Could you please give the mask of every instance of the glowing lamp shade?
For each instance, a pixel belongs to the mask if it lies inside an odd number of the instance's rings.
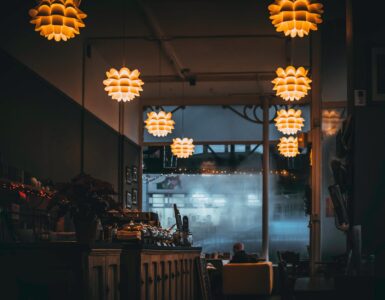
[[[322,113],[322,129],[323,133],[327,136],[331,136],[336,135],[340,128],[341,128],[342,120],[341,115],[338,111],[334,110],[324,110]]]
[[[193,154],[195,146],[193,144],[193,139],[183,138],[184,139],[177,138],[173,139],[173,143],[171,145],[171,150],[174,156],[178,158],[187,158]]]
[[[308,71],[301,67],[297,69],[293,66],[289,66],[285,69],[279,67],[276,71],[277,77],[271,82],[275,85],[273,90],[276,91],[276,95],[281,97],[286,101],[290,101],[299,100],[307,95],[309,90],[311,89],[310,84],[312,81],[307,77]]]
[[[278,131],[282,132],[283,134],[290,135],[295,134],[299,131],[301,130],[304,125],[304,118],[301,117],[302,112],[301,110],[297,110],[291,109],[287,110],[281,109],[283,110],[277,111],[277,116],[274,120]]]
[[[37,6],[29,11],[29,14],[32,18],[31,23],[35,25],[35,31],[40,32],[40,34],[50,40],[54,40],[58,42],[62,40],[65,41],[74,37],[80,33],[80,28],[85,26],[83,20],[88,16],[78,8],[78,1],[72,0],[41,0]]]
[[[174,126],[175,122],[171,119],[172,117],[172,113],[170,112],[166,113],[165,111],[161,111],[158,113],[154,112],[147,113],[147,119],[145,120],[146,128],[151,135],[158,137],[164,137],[171,133],[174,128]]]
[[[294,157],[298,155],[299,154],[298,145],[298,139],[295,137],[292,136],[288,137],[284,137],[280,138],[280,142],[278,145],[278,149],[279,153],[285,157]]]
[[[133,100],[135,97],[140,96],[140,92],[143,91],[142,86],[144,83],[140,78],[139,80],[140,72],[136,69],[131,72],[128,68],[124,67],[119,71],[113,68],[106,72],[107,79],[102,82],[106,86],[104,91],[107,91],[109,96],[111,96],[113,100],[121,101],[125,102]]]
[[[316,31],[318,28],[318,24],[322,23],[322,19],[321,17],[323,5],[319,3],[313,3],[309,0],[275,0],[274,4],[269,5],[270,17],[272,23],[276,28],[276,32],[283,32],[285,36],[289,36],[293,38],[297,36],[302,37],[309,34],[310,30]]]

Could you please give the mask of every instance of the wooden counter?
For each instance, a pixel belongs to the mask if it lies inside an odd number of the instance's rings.
[[[187,248],[177,247],[173,248],[131,246],[127,245],[123,247],[121,259],[121,270],[122,282],[121,291],[122,299],[132,299],[139,300],[155,299],[160,300],[164,299],[171,300],[193,300],[198,299],[198,278],[195,265],[195,260],[200,257],[201,248]],[[122,279],[127,277],[127,281]]]
[[[184,300],[193,300],[198,299],[197,288],[197,277],[195,265],[195,259],[200,256],[201,248],[163,247],[119,243],[105,244],[96,244],[91,247],[72,242],[49,242],[45,243],[20,243],[0,244],[0,294],[2,299],[27,299],[32,300],[59,299],[98,299],[161,300],[165,299]]]

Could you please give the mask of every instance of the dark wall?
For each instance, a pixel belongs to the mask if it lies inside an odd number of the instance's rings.
[[[364,89],[367,93],[367,102],[366,107],[355,107],[353,111],[355,135],[353,155],[354,155],[354,192],[353,196],[354,204],[354,224],[362,224],[362,231],[363,251],[376,254],[376,273],[384,280],[381,285],[381,299],[384,299],[385,291],[385,237],[384,233],[385,225],[385,111],[385,101],[377,101],[372,90],[372,83],[374,79],[372,75],[372,49],[378,47],[385,48],[385,25],[382,11],[374,5],[362,5],[362,1],[352,0],[353,8],[353,49],[352,72],[352,89]],[[381,90],[385,89],[385,82],[382,80]]]
[[[26,173],[26,177],[32,176],[42,180],[50,179],[54,182],[67,181],[81,172],[81,107],[54,87],[42,79],[26,67],[3,52],[0,52],[0,64],[2,68],[2,73],[0,100],[0,163],[4,166],[10,166],[19,171],[18,174]],[[112,183],[118,191],[118,174],[119,158],[118,154],[119,134],[86,110],[84,122],[84,171],[92,176]],[[124,137],[124,156],[122,164],[128,164],[140,167],[140,147]],[[10,168],[2,167],[0,176],[11,177],[15,175],[10,172]]]
[[[384,233],[385,225],[385,160],[384,156],[385,152],[385,107],[366,107],[362,108],[356,108],[354,118],[355,118],[354,163],[354,224],[362,224],[362,239],[364,252],[375,254],[379,260],[384,259],[385,255],[385,237]],[[380,271],[385,275],[384,269]]]

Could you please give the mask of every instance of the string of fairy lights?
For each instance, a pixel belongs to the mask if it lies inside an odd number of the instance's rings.
[[[81,0],[40,0],[37,6],[29,11],[31,18],[31,23],[35,25],[35,31],[39,32],[41,36],[57,42],[66,41],[75,37],[85,25],[84,20],[88,16],[79,8]],[[286,36],[292,38],[309,36],[310,32],[318,30],[318,24],[322,23],[323,5],[309,0],[276,0],[268,8],[271,20],[277,32],[281,32]],[[128,102],[140,97],[144,83],[140,78],[140,73],[138,69],[131,70],[125,66],[118,69],[112,68],[106,72],[106,78],[103,82],[105,90],[112,99],[118,102]],[[293,103],[305,97],[310,89],[312,80],[308,76],[309,71],[301,66],[297,68],[290,65],[285,68],[279,67],[276,71],[277,77],[272,81],[276,95],[289,103]],[[278,145],[279,153],[285,157],[294,157],[299,154],[298,139],[295,135],[303,128],[305,119],[301,117],[302,111],[290,108],[278,110],[275,120],[276,128],[283,134]],[[172,118],[172,113],[160,109],[160,112],[149,112],[145,121],[147,131],[156,137],[164,137],[172,133],[175,127],[175,122]],[[189,158],[194,152],[194,142],[192,138],[174,138],[171,147],[172,154],[178,158]]]
[[[156,175],[152,174],[144,174],[143,177],[147,183],[157,180],[165,176],[177,176],[181,175],[184,176],[200,176],[204,175],[207,176],[214,175],[231,176],[235,175],[240,176],[262,176],[263,172],[254,168],[242,171],[213,170],[211,169],[198,169],[194,170],[189,168],[178,168],[177,170],[169,173],[161,173]],[[274,175],[290,179],[295,180],[297,179],[297,175],[285,169],[280,170],[270,170],[270,175]]]

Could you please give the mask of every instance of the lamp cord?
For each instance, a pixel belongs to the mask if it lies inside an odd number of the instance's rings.
[[[185,95],[184,88],[185,88],[184,84],[185,86],[185,82],[183,79],[182,84],[182,103],[184,107],[185,98],[184,100]],[[182,110],[182,138],[184,138],[184,112],[185,108],[183,109]]]
[[[122,16],[123,24],[123,67],[126,67],[126,20],[125,16],[127,1],[124,0],[123,3],[122,13],[123,17]]]
[[[159,76],[158,96],[159,98],[161,97],[162,89],[162,69],[161,52],[161,41],[159,41],[158,54],[158,60]]]

